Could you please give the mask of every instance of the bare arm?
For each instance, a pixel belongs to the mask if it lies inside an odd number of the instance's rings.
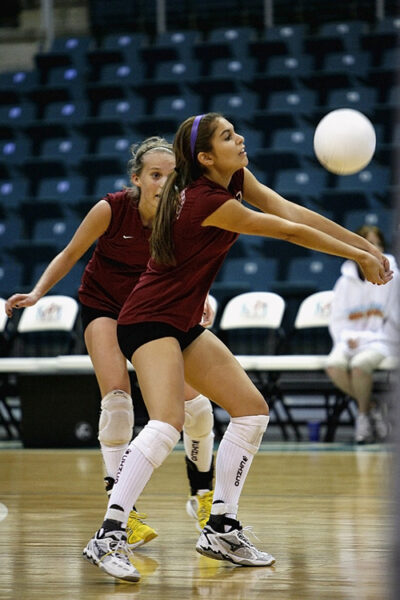
[[[202,226],[212,226],[238,233],[271,237],[284,240],[315,250],[353,260],[359,264],[366,278],[373,283],[381,284],[385,283],[391,279],[391,272],[386,272],[384,265],[374,256],[368,252],[341,240],[318,229],[302,223],[294,222],[272,214],[263,214],[248,208],[244,206],[236,200],[232,199],[227,201],[203,221]]]
[[[108,202],[101,200],[88,213],[80,225],[69,243],[50,263],[47,267],[30,293],[26,294],[17,293],[8,298],[5,305],[5,310],[8,316],[11,317],[13,308],[21,308],[33,305],[70,271],[76,263],[90,247],[106,230],[109,225],[111,218],[111,208]]]
[[[350,231],[318,213],[285,199],[273,190],[262,184],[257,180],[251,172],[245,169],[244,190],[244,196],[247,202],[258,208],[264,212],[272,214],[296,223],[302,223],[319,230],[344,242],[362,250],[369,252],[384,263],[386,270],[390,270],[387,260],[379,251],[375,246],[362,237]]]

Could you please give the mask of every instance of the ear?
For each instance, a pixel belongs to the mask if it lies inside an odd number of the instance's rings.
[[[137,174],[133,173],[131,176],[131,182],[136,186],[140,188],[141,186],[141,182],[139,176]]]
[[[197,159],[200,164],[207,168],[211,167],[213,165],[214,161],[211,154],[206,152],[199,152],[197,156]]]

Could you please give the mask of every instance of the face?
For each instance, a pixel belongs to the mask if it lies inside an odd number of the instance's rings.
[[[247,154],[245,150],[244,141],[244,137],[236,133],[231,123],[224,118],[217,118],[217,126],[212,138],[212,152],[202,154],[208,156],[213,160],[210,166],[222,171],[230,171],[234,172],[243,167],[247,166],[248,162]],[[209,165],[205,164],[206,168]]]
[[[164,151],[148,151],[143,157],[143,167],[140,175],[133,174],[131,179],[133,184],[140,188],[140,205],[155,212],[159,201],[160,194],[168,176],[175,167],[175,159],[172,153]]]
[[[373,231],[369,231],[366,236],[366,239],[375,246],[376,246],[382,253],[384,249],[380,240],[377,234]]]

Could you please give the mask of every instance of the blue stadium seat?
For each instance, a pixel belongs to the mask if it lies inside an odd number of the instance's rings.
[[[301,283],[303,286],[308,285],[318,291],[328,290],[332,289],[340,274],[340,267],[343,262],[341,258],[316,253],[315,256],[294,258],[290,261],[287,278],[288,283]]]
[[[7,261],[0,262],[0,295],[6,298],[13,294],[13,293],[20,292],[23,286],[23,267],[20,263],[11,261],[7,259]]]
[[[268,42],[278,42],[284,45],[285,49],[285,53],[297,55],[302,53],[304,39],[308,32],[308,25],[305,23],[297,23],[293,24],[286,24],[276,25],[264,30],[264,40]]]
[[[11,216],[4,219],[0,219],[0,249],[6,248],[10,246],[17,240],[22,237],[23,231],[23,222],[19,217],[15,216]]]
[[[250,58],[242,58],[232,57],[230,58],[217,58],[209,62],[208,77],[212,79],[210,80],[217,79],[228,80],[232,79],[242,81],[250,81],[256,72],[256,63],[254,59]],[[211,82],[211,86],[213,84],[212,80]]]
[[[276,112],[281,113],[285,112],[301,114],[302,113],[310,113],[318,104],[318,96],[316,91],[307,89],[299,89],[295,90],[276,91],[269,93],[266,97],[266,104],[265,109],[271,112]]]
[[[8,126],[16,128],[27,124],[37,118],[37,108],[36,104],[24,100],[24,101],[13,104],[0,104],[0,126]]]
[[[193,46],[199,41],[200,35],[197,30],[181,30],[177,31],[166,31],[157,34],[154,42],[156,47],[167,48],[173,48],[176,52],[177,57],[179,57],[187,59],[192,58]]]
[[[36,197],[40,201],[57,201],[63,204],[72,205],[79,202],[86,194],[86,178],[79,175],[75,175],[63,178],[53,177],[45,178],[39,181]]]
[[[335,188],[339,190],[357,190],[382,194],[388,193],[388,189],[391,182],[391,174],[389,166],[381,166],[372,162],[361,171],[352,175],[342,176],[335,176]]]
[[[115,156],[128,160],[129,156],[129,149],[132,143],[132,142],[128,137],[120,136],[108,136],[104,137],[100,137],[97,143],[96,148],[96,154],[102,155],[102,154],[106,155]]]
[[[344,220],[344,226],[351,231],[355,231],[365,224],[366,225],[371,225],[379,227],[383,232],[386,242],[387,248],[390,249],[393,240],[395,223],[395,215],[393,210],[382,208],[378,209],[368,210],[352,210],[346,213]]]
[[[90,47],[93,43],[93,39],[88,36],[60,36],[55,38],[48,52],[60,53],[64,53],[69,55],[72,57],[79,57],[84,56]]]
[[[275,183],[275,188],[278,193],[284,196],[293,194],[301,196],[307,195],[313,197],[318,197],[327,185],[327,172],[320,168],[314,168],[310,167],[306,169],[284,169],[277,172]]]
[[[117,63],[105,64],[100,67],[99,72],[98,81],[103,84],[108,85],[115,85],[128,87],[143,81],[145,74],[144,64],[140,61],[132,61],[132,63],[124,62],[126,63]]]
[[[12,179],[0,180],[0,206],[5,209],[6,212],[13,212],[18,211],[20,205],[27,197],[29,193],[30,184],[29,180],[25,179],[21,176],[16,179]]]
[[[51,294],[57,294],[70,296],[74,298],[78,298],[78,290],[80,285],[83,272],[85,267],[85,263],[81,261],[78,261],[67,275],[60,280],[51,290]],[[38,262],[32,270],[29,285],[32,287],[38,280],[48,265],[48,262]]]
[[[201,112],[202,104],[201,99],[199,96],[192,94],[184,94],[180,95],[162,96],[154,100],[153,114],[160,118],[167,117],[172,117],[177,119],[180,121],[194,114],[198,114]]]
[[[90,114],[90,105],[87,99],[82,100],[57,101],[48,103],[44,109],[44,120],[67,125],[75,125],[84,121]]]
[[[271,139],[271,149],[276,149],[282,151],[288,151],[297,152],[302,156],[306,156],[310,157],[314,156],[313,139],[315,130],[311,127],[304,126],[300,128],[286,129],[279,129],[274,132]]]
[[[360,43],[360,36],[368,30],[368,23],[358,20],[346,20],[348,21],[332,22],[328,22],[322,23],[319,29],[318,38],[325,37],[323,38],[339,39],[342,41],[343,45],[346,49],[353,49],[358,47]]]
[[[88,151],[89,145],[86,137],[75,135],[62,137],[50,138],[44,140],[41,146],[41,157],[50,157],[61,160],[66,166],[76,166],[83,155],[85,155]]]
[[[167,81],[176,83],[185,82],[195,79],[200,76],[200,65],[198,61],[187,59],[182,60],[164,61],[159,62],[155,65],[154,72],[154,80]]]
[[[45,241],[54,244],[57,248],[61,249],[70,241],[81,221],[78,217],[65,214],[61,219],[39,217],[34,225],[32,238],[34,242]]]
[[[262,257],[254,257],[250,258],[237,258],[227,259],[223,267],[219,282],[243,282],[249,284],[251,290],[256,291],[260,291],[269,289],[270,283],[276,279],[278,271],[278,261],[275,259],[269,259]]]
[[[211,96],[208,101],[208,110],[212,112],[218,112],[229,118],[233,117],[240,118],[244,118],[251,113],[257,108],[258,100],[258,95],[252,92],[242,91],[244,92],[226,93],[216,94]]]
[[[370,54],[363,52],[344,52],[336,53],[326,53],[323,63],[323,68],[325,72],[340,72],[352,74],[359,76],[365,75],[371,66]]]
[[[0,89],[5,90],[9,89],[18,93],[26,93],[39,84],[39,73],[35,70],[28,71],[18,70],[16,71],[7,71],[0,73]]]
[[[306,55],[293,56],[291,55],[278,55],[269,57],[266,67],[266,73],[273,76],[286,75],[295,76],[293,77],[308,75],[314,69],[314,61],[312,56]]]
[[[0,140],[0,161],[5,164],[16,165],[20,165],[25,159],[31,155],[32,146],[31,139],[24,137],[17,137]]]
[[[96,180],[93,191],[93,195],[98,199],[102,198],[109,193],[120,191],[126,186],[129,186],[129,181],[127,176],[122,176],[118,177],[111,175],[101,176]]]
[[[326,105],[328,109],[333,110],[337,108],[352,108],[359,111],[370,114],[374,107],[377,101],[377,90],[371,87],[361,86],[357,86],[349,89],[335,89],[328,92]]]
[[[106,99],[99,104],[98,111],[98,118],[106,120],[107,119],[115,120],[116,119],[134,123],[139,120],[146,114],[146,102],[143,97],[132,94],[131,93],[128,97],[116,99]]]
[[[85,71],[79,69],[74,66],[69,66],[67,67],[56,67],[48,70],[46,84],[49,88],[68,87],[69,93],[73,90],[75,94],[82,91],[82,89],[85,83]]]
[[[249,127],[244,124],[239,124],[241,125],[237,128],[237,132],[244,137],[244,141],[246,146],[246,151],[250,157],[256,149],[264,146],[264,132],[260,130]]]
[[[135,55],[138,49],[139,49],[146,45],[148,41],[147,35],[139,32],[126,32],[122,33],[112,33],[108,34],[103,37],[101,47],[105,49],[114,50],[120,50],[129,55]]]

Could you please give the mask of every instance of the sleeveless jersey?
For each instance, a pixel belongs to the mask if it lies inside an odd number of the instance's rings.
[[[112,215],[109,227],[98,240],[92,256],[85,269],[79,291],[79,299],[81,303],[92,308],[118,313],[145,268],[149,258],[149,238],[152,230],[143,226],[137,205],[125,190],[107,195],[104,199],[110,203]]]
[[[122,325],[148,321],[165,322],[181,330],[186,331],[201,321],[206,296],[230,248],[239,235],[216,227],[202,226],[202,222],[225,202],[233,198],[242,201],[244,172],[242,168],[233,175],[228,190],[204,176],[199,178],[181,192],[180,205],[173,226],[173,238],[175,251],[176,265],[171,267],[157,263],[151,258],[147,268],[121,310],[118,321]]]

